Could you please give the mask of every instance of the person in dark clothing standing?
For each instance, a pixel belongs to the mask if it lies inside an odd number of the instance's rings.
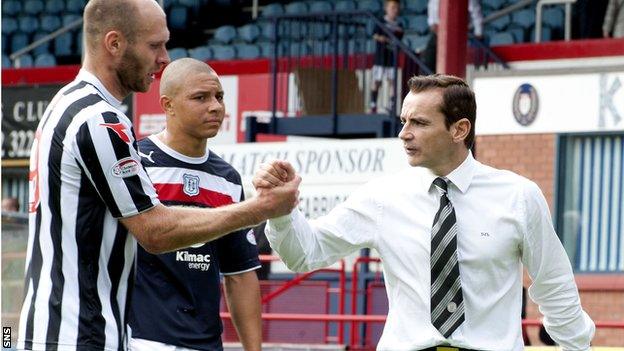
[[[393,85],[396,80],[394,66],[395,59],[393,45],[390,45],[390,39],[383,30],[383,29],[377,26],[372,38],[376,41],[376,47],[372,72],[373,78],[373,84],[371,92],[370,109],[372,113],[377,113],[377,105],[378,93],[384,79],[388,82],[389,86]],[[402,38],[404,30],[398,21],[398,17],[400,9],[400,4],[399,0],[385,0],[385,15],[382,22],[385,27],[391,31],[398,39]],[[391,96],[388,111],[395,107],[395,96]]]

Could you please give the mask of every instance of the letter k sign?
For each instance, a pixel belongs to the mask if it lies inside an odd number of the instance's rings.
[[[617,126],[622,119],[614,101],[615,96],[622,86],[622,84],[618,76],[613,79],[609,88],[608,78],[607,74],[600,74],[600,105],[598,127],[602,129],[607,127],[607,109],[613,120],[613,126]],[[624,104],[620,104],[621,107]]]

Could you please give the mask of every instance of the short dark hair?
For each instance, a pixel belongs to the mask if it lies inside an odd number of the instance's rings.
[[[401,4],[400,0],[385,0],[384,3],[385,4],[389,3],[390,2],[394,2],[398,4],[399,5]]]
[[[476,108],[475,94],[466,82],[462,79],[456,76],[440,74],[434,74],[426,76],[415,76],[409,79],[408,86],[411,92],[416,93],[436,89],[443,89],[442,100],[440,107],[440,111],[445,117],[445,123],[447,130],[454,123],[463,118],[468,119],[472,125],[468,135],[464,141],[465,145],[469,149],[473,147],[475,136]]]
[[[90,0],[85,7],[83,28],[85,45],[89,49],[94,49],[104,34],[112,30],[120,31],[129,42],[134,43],[140,27],[136,23],[138,15],[138,10],[137,6],[133,1],[125,0]]]

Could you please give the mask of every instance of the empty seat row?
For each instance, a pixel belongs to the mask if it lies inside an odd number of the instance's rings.
[[[49,67],[56,66],[57,62],[55,56],[49,53],[41,53],[34,57],[28,54],[24,54],[17,59],[15,63],[12,63],[8,56],[9,55],[2,54],[2,68],[17,67],[21,68],[40,67]]]
[[[59,15],[69,13],[80,14],[83,10],[87,0],[45,0],[28,0],[24,1],[16,0],[4,0],[2,4],[2,14],[8,16],[17,16],[21,14],[36,16],[42,14]]]

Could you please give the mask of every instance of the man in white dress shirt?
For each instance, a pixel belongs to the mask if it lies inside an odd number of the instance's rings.
[[[533,281],[528,293],[544,315],[545,328],[564,350],[588,350],[595,330],[594,323],[582,309],[570,262],[554,230],[545,198],[535,183],[509,171],[494,169],[475,160],[469,149],[473,145],[476,108],[474,93],[462,79],[453,76],[433,75],[412,78],[408,83],[410,90],[403,103],[401,115],[402,128],[399,137],[403,142],[410,168],[403,172],[371,181],[324,217],[309,221],[296,209],[289,215],[269,220],[266,233],[272,247],[292,270],[302,272],[324,267],[361,248],[375,248],[381,256],[389,301],[388,318],[377,350],[433,350],[444,345],[459,350],[523,350],[521,333],[522,267],[526,267]],[[295,177],[294,168],[284,160],[263,165],[254,178],[254,184],[259,192],[278,186]]]

